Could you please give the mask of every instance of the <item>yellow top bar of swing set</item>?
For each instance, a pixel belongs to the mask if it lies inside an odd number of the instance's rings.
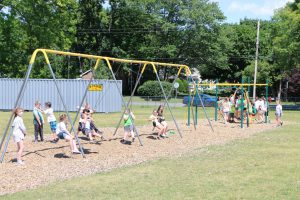
[[[246,83],[242,84],[238,83],[216,83],[212,84],[206,83],[199,83],[196,85],[201,86],[252,86],[256,85],[257,86],[268,86],[268,84],[250,84]]]
[[[168,67],[174,67],[179,68],[178,75],[184,67],[187,76],[191,75],[191,72],[188,66],[187,65],[179,64],[164,63],[148,61],[135,60],[125,59],[114,58],[110,57],[93,55],[78,53],[67,52],[55,50],[47,49],[36,49],[33,53],[31,58],[30,60],[30,64],[33,64],[36,58],[37,53],[41,52],[42,53],[44,54],[46,61],[47,64],[50,64],[50,62],[48,58],[47,53],[52,54],[68,56],[72,56],[85,58],[92,59],[96,59],[97,61],[102,60],[118,62],[124,63],[139,64],[145,64],[145,65],[149,64],[153,66],[154,65],[156,65]],[[97,66],[98,65],[94,66],[97,67]]]

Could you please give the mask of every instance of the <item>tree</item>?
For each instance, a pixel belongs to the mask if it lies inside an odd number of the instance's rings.
[[[288,91],[290,95],[295,97],[299,97],[300,91],[300,69],[295,69],[292,74],[293,75],[289,76],[287,80],[288,80],[289,84]]]
[[[6,6],[8,12],[1,12],[0,19],[3,26],[1,26],[3,42],[1,42],[0,47],[5,50],[1,52],[3,55],[1,62],[4,75],[10,77],[18,77],[23,76],[24,72],[27,68],[28,58],[36,48],[48,48],[52,49],[69,50],[75,39],[76,28],[75,30],[77,4],[75,0],[67,0],[63,1],[59,0],[54,1],[32,0],[3,0],[2,4]],[[34,68],[33,75],[36,77],[50,77],[44,73],[45,69],[43,65],[39,64],[40,58],[37,61],[37,67]],[[53,64],[59,69],[63,68],[61,65],[61,59],[54,59]]]
[[[274,16],[273,20],[275,24],[273,31],[273,42],[274,60],[274,64],[276,68],[277,76],[277,92],[280,99],[282,88],[282,80],[289,76],[295,68],[299,67],[300,57],[300,1],[296,0],[296,1],[292,3],[288,3],[285,7],[277,11],[277,12]]]

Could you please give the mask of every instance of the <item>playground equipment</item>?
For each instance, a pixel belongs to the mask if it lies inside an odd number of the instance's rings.
[[[152,68],[160,85],[165,101],[170,112],[179,134],[181,138],[182,136],[179,127],[175,119],[168,102],[167,97],[160,80],[157,70],[156,66],[170,67],[177,68],[178,70],[176,77],[174,81],[175,82],[183,69],[187,77],[194,82],[195,82],[191,76],[191,71],[187,65],[178,64],[162,63],[146,61],[131,60],[114,58],[108,57],[77,53],[66,52],[47,49],[36,49],[33,53],[22,85],[18,94],[17,99],[14,105],[14,109],[20,106],[33,66],[36,59],[37,53],[42,53],[49,68],[52,78],[54,82],[61,101],[69,121],[71,125],[71,133],[74,132],[75,137],[79,146],[82,157],[85,157],[80,141],[75,131],[74,125],[79,115],[81,108],[83,104],[88,91],[89,86],[92,81],[94,76],[94,72],[99,66],[101,61],[105,62],[110,71],[118,91],[122,99],[123,105],[127,110],[141,77],[145,70],[148,65]],[[49,54],[68,56],[72,56],[80,58],[94,59],[96,61],[93,69],[91,69],[92,75],[90,78],[89,83],[86,89],[75,117],[73,121],[71,117],[67,108],[66,103],[63,97],[48,57],[48,53]],[[134,64],[138,64],[143,65],[137,82],[132,92],[129,100],[127,105],[123,97],[112,68],[111,62],[127,63]],[[0,162],[3,162],[4,157],[12,134],[13,128],[11,128],[9,133],[7,137],[7,133],[12,123],[13,117],[12,113],[8,122],[0,144],[0,151],[1,151],[5,138],[6,140],[5,145],[1,155]],[[203,103],[200,97],[201,104],[211,128],[213,132],[212,126],[208,117]],[[138,132],[133,122],[134,129],[137,135],[140,145],[143,145]],[[132,119],[131,115],[128,116]],[[117,128],[120,126],[118,124]]]
[[[218,104],[217,104],[219,92],[219,87],[230,86],[240,87],[241,93],[241,100],[243,103],[246,98],[247,104],[247,116],[246,114],[247,120],[247,127],[249,127],[249,112],[250,104],[249,106],[250,101],[249,97],[250,87],[255,85],[256,86],[265,86],[266,99],[268,99],[268,89],[269,85],[267,80],[265,84],[254,84],[250,83],[250,77],[248,77],[247,80],[248,83],[244,83],[244,79],[242,77],[241,83],[218,83],[218,80],[215,81],[217,82],[213,84],[211,83],[189,83],[189,88],[196,88],[192,91],[194,92],[189,92],[188,114],[188,120],[187,124],[190,125],[191,112],[195,123],[197,124],[198,113],[198,109],[196,104],[195,107],[195,115],[194,117],[193,110],[191,107],[193,104],[195,94],[199,93],[198,88],[200,86],[215,86],[215,91],[214,116],[216,122],[218,118]],[[244,117],[245,117],[243,112],[241,112],[241,123],[240,125],[242,129],[244,125]],[[268,121],[268,115],[266,115],[265,119],[265,123],[269,122]],[[242,102],[241,107],[241,111],[245,110],[244,109],[244,105]],[[267,105],[267,108],[269,108],[269,103],[270,102],[266,101]],[[247,90],[243,87],[246,87],[247,85]]]

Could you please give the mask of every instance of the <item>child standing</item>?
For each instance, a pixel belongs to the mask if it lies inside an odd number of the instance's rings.
[[[129,134],[131,134],[132,140],[133,143],[135,139],[134,130],[134,128],[132,120],[136,119],[135,118],[135,117],[131,111],[130,110],[126,110],[123,117],[124,121],[124,137],[121,141],[122,144],[126,144],[131,145],[131,142],[127,139],[129,138]]]
[[[275,113],[276,119],[276,125],[278,126],[282,126],[283,123],[281,119],[282,115],[282,106],[280,100],[277,100],[276,103],[276,109]]]
[[[43,127],[44,121],[41,110],[41,105],[39,101],[37,101],[36,100],[35,105],[33,112],[33,114],[34,120],[33,118],[34,127],[35,141],[37,144],[38,140],[38,135],[40,135],[41,142],[42,141],[44,141],[43,136]]]
[[[59,140],[56,134],[56,126],[57,128],[56,118],[55,118],[53,110],[51,106],[52,106],[51,102],[46,102],[45,105],[46,110],[42,111],[43,113],[47,115],[47,120],[49,123],[52,134],[52,140],[51,142],[55,143]]]
[[[235,123],[234,118],[235,108],[234,99],[232,104],[232,101],[229,102],[230,107],[229,116],[229,122],[231,123]]]
[[[23,141],[26,134],[26,129],[22,119],[23,111],[21,108],[17,108],[14,112],[15,118],[14,116],[13,127],[13,139],[14,141],[17,145],[17,164],[21,165],[25,163],[21,160],[24,148],[24,143]]]
[[[70,148],[72,153],[76,154],[80,154],[79,150],[77,149],[76,142],[71,134],[67,129],[67,125],[66,127],[67,122],[67,118],[66,114],[61,114],[59,118],[59,122],[56,131],[57,137],[60,139],[65,139],[65,140],[70,142]]]
[[[229,115],[230,108],[230,104],[228,98],[226,97],[223,102],[222,105],[223,113],[225,124],[227,124]]]

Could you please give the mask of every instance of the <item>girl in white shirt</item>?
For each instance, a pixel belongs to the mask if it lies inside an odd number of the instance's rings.
[[[72,153],[76,154],[80,154],[79,150],[77,149],[76,142],[70,132],[68,131],[66,126],[67,122],[67,115],[65,114],[61,114],[59,118],[60,123],[59,121],[56,131],[57,137],[60,139],[65,139],[65,140],[70,142],[70,146]]]
[[[16,109],[14,112],[15,117],[12,125],[13,129],[13,139],[14,141],[17,145],[17,164],[21,165],[25,163],[21,160],[24,148],[24,141],[23,143],[26,134],[26,130],[22,117],[23,113],[23,109],[19,108],[16,108]]]
[[[282,106],[279,99],[278,101],[277,99],[276,104],[276,109],[275,113],[276,119],[276,125],[278,126],[282,126],[283,123],[281,119],[282,115]]]

